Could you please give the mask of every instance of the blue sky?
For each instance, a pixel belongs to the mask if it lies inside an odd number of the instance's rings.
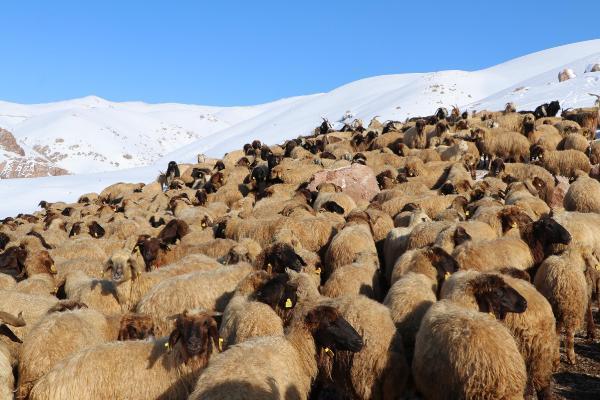
[[[177,102],[216,105],[241,105],[261,103],[284,97],[327,91],[354,80],[375,75],[453,69],[480,69],[528,53],[563,44],[600,37],[600,1],[449,1],[441,3],[429,1],[325,1],[259,1],[111,1],[34,1],[23,0],[0,2],[0,100],[33,103],[69,99],[93,94],[115,101]]]

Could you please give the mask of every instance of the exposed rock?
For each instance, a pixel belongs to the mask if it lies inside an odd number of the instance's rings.
[[[351,197],[357,202],[363,200],[370,201],[380,190],[374,172],[370,167],[359,164],[353,164],[350,166],[337,169],[320,171],[313,175],[311,182],[308,186],[308,190],[316,191],[318,185],[325,182],[334,184],[342,188],[342,191]]]
[[[4,129],[0,128],[0,149],[10,152],[15,153],[21,156],[25,156],[25,152],[22,147],[19,146],[15,138],[12,133]]]
[[[9,159],[0,163],[0,179],[23,178],[39,177],[65,175],[70,173],[66,170],[55,166],[46,160],[38,157],[34,159],[22,157],[18,157]]]

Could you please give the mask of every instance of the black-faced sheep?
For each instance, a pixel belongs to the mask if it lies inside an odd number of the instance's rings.
[[[583,327],[584,322],[588,322],[588,334],[593,334],[593,320],[585,320],[591,313],[591,301],[588,291],[588,284],[585,275],[598,266],[598,260],[590,252],[584,248],[570,246],[563,254],[548,257],[541,265],[535,276],[534,282],[536,287],[548,300],[556,317],[556,330],[560,333],[563,329],[566,333],[565,344],[568,362],[572,364],[576,362],[574,347],[574,335],[577,330]]]
[[[331,354],[360,351],[363,346],[363,339],[335,308],[327,306],[317,306],[307,311],[286,330],[285,336],[257,337],[232,347],[213,358],[198,380],[190,399],[214,400],[228,398],[235,396],[249,400],[262,400],[271,396],[304,400],[308,398],[311,386],[319,371],[318,360]]]
[[[62,361],[36,383],[31,392],[30,398],[34,400],[51,399],[68,399],[78,392],[83,396],[93,398],[112,398],[145,399],[152,398],[175,399],[185,398],[189,393],[196,379],[208,363],[214,348],[218,348],[218,333],[217,324],[210,314],[200,312],[194,313],[186,311],[176,317],[175,326],[169,337],[151,341],[113,342],[90,347]]]
[[[412,367],[414,379],[418,390],[428,399],[478,398],[501,399],[523,399],[527,378],[525,363],[511,334],[496,318],[510,312],[524,312],[527,304],[524,298],[498,278],[502,283],[493,284],[487,281],[474,282],[473,291],[478,303],[478,308],[474,310],[457,302],[445,299],[433,304],[423,318],[422,322],[416,337]]]
[[[59,312],[50,313],[34,326],[24,339],[19,361],[17,399],[26,399],[35,382],[53,368],[57,363],[71,355],[87,347],[110,341],[132,339],[142,339],[153,335],[153,326],[147,324],[148,317],[132,314],[118,315],[107,317],[97,311],[90,309],[80,309],[75,311]]]

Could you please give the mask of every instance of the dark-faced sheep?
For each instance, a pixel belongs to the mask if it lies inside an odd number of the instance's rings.
[[[31,400],[72,398],[77,393],[84,397],[97,398],[111,398],[146,399],[152,398],[175,399],[185,398],[199,375],[206,366],[215,348],[218,348],[218,329],[215,321],[210,314],[200,312],[194,313],[186,311],[176,317],[175,326],[169,337],[151,341],[112,342],[88,348],[59,363],[36,383],[31,392]],[[140,383],[132,385],[132,381]]]

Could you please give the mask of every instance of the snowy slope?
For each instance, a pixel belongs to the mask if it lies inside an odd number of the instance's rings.
[[[566,107],[591,106],[595,99],[586,93],[600,93],[600,72],[583,74],[587,64],[600,61],[600,40],[592,40],[534,53],[479,71],[449,71],[381,76],[355,81],[327,93],[291,98],[259,106],[226,108],[172,104],[114,103],[94,97],[49,104],[28,106],[0,102],[0,126],[12,131],[24,149],[29,152],[37,144],[48,144],[59,137],[70,143],[59,148],[71,151],[67,158],[57,161],[57,165],[74,172],[87,171],[103,171],[134,166],[149,165],[144,168],[85,175],[32,179],[0,180],[0,195],[4,200],[0,204],[0,217],[34,210],[41,199],[49,201],[73,201],[82,193],[100,190],[109,184],[120,181],[151,181],[168,160],[187,162],[195,160],[198,153],[219,156],[256,138],[269,143],[276,143],[311,131],[320,121],[321,116],[329,118],[332,122],[339,121],[347,110],[366,121],[377,115],[381,121],[389,119],[402,120],[409,116],[430,114],[439,106],[459,105],[463,109],[501,109],[507,101],[514,101],[519,109],[530,109],[544,102],[557,99]],[[558,84],[557,73],[564,67],[572,68],[578,77]],[[81,138],[88,148],[75,151],[69,148]],[[102,155],[89,160],[77,152],[92,151]],[[123,158],[124,153],[133,155],[131,159]]]
[[[24,150],[28,158],[40,157],[73,174],[106,171],[149,165],[165,154],[213,133],[227,128],[241,121],[255,116],[270,108],[285,105],[290,99],[283,100],[264,105],[248,107],[216,107],[174,104],[147,104],[139,102],[115,103],[93,96],[85,98],[46,104],[26,105],[0,102],[0,127],[10,131]]]

